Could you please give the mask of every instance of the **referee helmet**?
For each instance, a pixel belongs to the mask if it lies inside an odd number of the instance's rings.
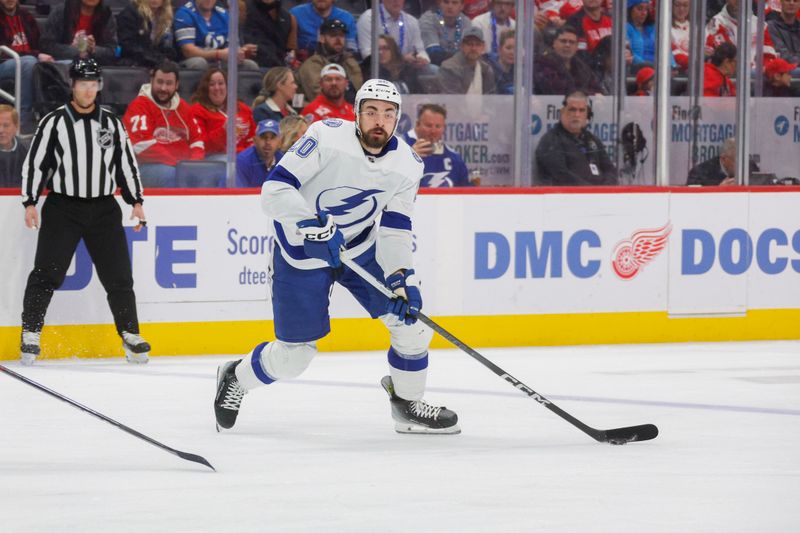
[[[69,76],[72,81],[83,80],[97,80],[100,84],[99,90],[102,90],[102,70],[96,61],[92,58],[78,58],[73,61],[69,70]]]

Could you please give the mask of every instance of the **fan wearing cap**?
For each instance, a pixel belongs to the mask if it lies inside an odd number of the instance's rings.
[[[771,61],[764,66],[764,80],[763,97],[795,97],[800,96],[799,91],[791,86],[792,77],[791,73],[797,68],[797,64],[787,62],[786,60],[779,58]]]
[[[442,92],[448,94],[493,94],[496,90],[496,84],[493,69],[482,57],[485,51],[485,44],[483,31],[477,27],[470,27],[464,34],[459,47],[461,49],[455,55],[441,64],[439,72],[439,79],[441,84]]]
[[[389,374],[380,381],[389,394],[396,431],[404,433],[460,433],[455,412],[423,402],[432,331],[416,319],[422,307],[421,289],[413,264],[412,213],[424,165],[408,144],[394,136],[401,113],[401,97],[394,84],[383,79],[368,80],[357,93],[355,121],[328,119],[312,124],[302,138],[296,142],[270,174],[260,193],[264,213],[274,221],[276,241],[270,271],[276,340],[259,344],[240,361],[231,361],[219,367],[215,411],[218,428],[233,428],[244,396],[253,389],[302,375],[317,352],[316,343],[330,332],[329,295],[335,282],[351,293],[372,318],[380,318],[390,333]],[[390,300],[342,263],[341,254],[345,254],[400,297]]]
[[[348,29],[346,48],[357,51],[356,21],[352,14],[347,10],[334,6],[334,0],[311,0],[305,3],[297,2],[295,6],[291,8],[290,13],[297,19],[298,33],[297,39],[298,49],[298,57],[303,61],[314,52],[318,40],[319,30],[324,21],[330,19],[337,19],[343,21]]]
[[[279,123],[272,119],[264,119],[258,123],[253,145],[238,154],[236,161],[236,187],[261,187],[266,180],[269,173],[280,160],[283,154],[279,149],[280,141],[280,134]]]
[[[333,63],[323,66],[320,74],[320,94],[300,112],[310,123],[329,118],[335,118],[351,120],[354,113],[352,105],[345,100],[345,95],[348,85],[346,70],[340,65]]]
[[[315,54],[304,61],[298,72],[298,81],[307,101],[311,102],[320,94],[321,71],[327,65],[333,63],[343,67],[349,82],[349,89],[354,92],[346,99],[352,101],[356,91],[363,85],[363,78],[359,64],[354,55],[345,49],[347,30],[346,24],[338,19],[329,19],[320,26],[320,35]]]

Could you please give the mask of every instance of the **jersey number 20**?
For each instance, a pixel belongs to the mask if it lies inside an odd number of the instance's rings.
[[[290,149],[289,151],[295,151],[298,157],[304,158],[308,156],[316,147],[317,143],[316,139],[309,137],[303,137],[295,143]]]

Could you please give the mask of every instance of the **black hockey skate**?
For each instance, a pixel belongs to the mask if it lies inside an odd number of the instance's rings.
[[[235,375],[235,369],[242,360],[228,362],[218,367],[217,378],[217,391],[214,403],[214,408],[218,432],[220,428],[227,429],[232,428],[235,424],[242,400],[247,391],[241,385]]]
[[[140,335],[123,331],[121,335],[123,342],[123,349],[128,363],[137,364],[146,364],[149,360],[149,353],[151,349],[150,344],[143,339]]]
[[[390,396],[390,400],[392,412],[392,417],[395,421],[395,430],[399,433],[423,433],[446,434],[457,434],[461,432],[456,413],[443,406],[439,407],[431,406],[422,400],[410,401],[399,397],[395,394],[392,380],[390,376],[384,376],[380,383]]]

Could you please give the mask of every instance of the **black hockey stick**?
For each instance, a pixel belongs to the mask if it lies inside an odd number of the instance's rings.
[[[606,442],[612,444],[625,444],[629,442],[642,441],[654,439],[658,434],[658,429],[655,425],[650,424],[603,430],[592,428],[571,415],[517,379],[461,341],[423,313],[418,313],[417,318],[454,345],[488,368],[497,375],[533,399],[599,442]],[[341,261],[367,282],[386,296],[391,299],[399,297],[376,279],[368,272],[350,258],[342,254]]]
[[[204,465],[216,471],[214,467],[203,457],[198,455],[180,451],[172,448],[96,411],[81,404],[32,380],[0,364],[0,371],[4,372],[10,376],[54,397],[68,403],[73,406],[98,418],[113,425],[122,430],[166,451],[183,459]]]

